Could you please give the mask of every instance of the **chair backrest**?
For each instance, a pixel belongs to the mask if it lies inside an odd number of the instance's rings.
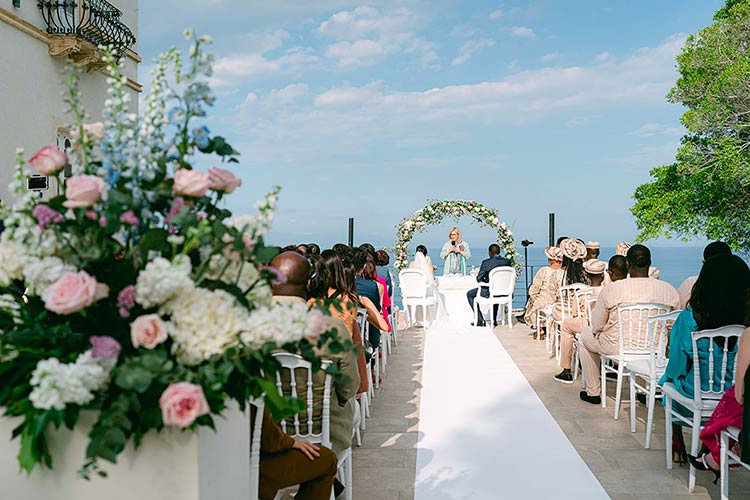
[[[560,300],[562,315],[562,319],[564,319],[579,315],[581,310],[576,294],[578,290],[588,288],[588,285],[577,283],[562,286],[559,291]]]
[[[360,330],[360,334],[362,341],[363,348],[365,346],[366,342],[369,338],[369,324],[367,320],[367,310],[364,308],[357,308],[357,322]]]
[[[694,380],[694,399],[697,407],[701,407],[704,400],[719,400],[730,386],[735,383],[735,361],[729,362],[729,354],[736,354],[739,338],[745,329],[743,325],[729,325],[715,329],[693,332],[692,337]],[[707,359],[708,372],[702,371],[702,360]],[[721,360],[716,358],[721,352]]]
[[[590,311],[587,306],[587,302],[588,298],[593,297],[594,289],[595,288],[590,287],[582,288],[575,291],[577,305],[580,307],[581,314],[587,319],[587,322],[590,322]]]
[[[648,319],[653,316],[662,315],[670,312],[671,307],[663,304],[651,303],[643,303],[624,306],[618,306],[617,310],[618,318],[618,334],[619,352],[620,356],[628,354],[632,355],[636,354],[647,355],[650,349],[648,327]]]
[[[591,295],[585,298],[585,306],[586,312],[587,322],[590,327],[591,324],[592,310],[594,309],[597,302],[598,296]]]
[[[512,296],[515,284],[516,276],[516,272],[514,268],[509,266],[500,266],[491,270],[489,274],[489,287],[490,297],[495,297]]]
[[[668,363],[667,350],[669,335],[674,322],[683,310],[676,310],[668,313],[656,315],[648,317],[647,322],[649,349],[648,347],[650,367],[650,373],[652,381],[656,377],[657,369],[664,369]]]
[[[386,271],[388,272],[390,279],[391,286],[389,291],[390,299],[392,306],[395,304],[395,291],[396,281],[394,277],[392,272],[390,270]]]
[[[261,439],[262,425],[265,408],[265,404],[263,396],[256,398],[251,398],[248,402],[250,406],[255,408],[255,419],[250,422],[251,429],[250,458],[250,499],[255,499],[259,498],[259,475],[260,457]]]
[[[286,352],[277,352],[272,354],[283,368],[276,375],[276,386],[280,395],[303,399],[306,405],[306,433],[301,432],[300,419],[300,413],[293,416],[291,424],[293,429],[288,429],[288,419],[282,420],[280,424],[283,431],[292,436],[310,441],[330,448],[331,444],[330,431],[330,407],[332,378],[330,374],[326,373],[324,382],[321,421],[321,433],[315,433],[313,423],[317,416],[315,413],[313,391],[313,372],[311,363],[307,361],[299,355]],[[306,372],[305,388],[298,388],[296,374],[298,369]],[[289,371],[290,379],[288,391],[285,391],[280,372]],[[321,369],[325,370],[332,362],[328,360],[323,360]]]
[[[417,298],[425,298],[427,295],[427,288],[426,275],[422,270],[416,269],[405,269],[399,272],[399,287],[400,285],[402,299]]]

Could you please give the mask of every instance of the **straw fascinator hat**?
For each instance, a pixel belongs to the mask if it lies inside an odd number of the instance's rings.
[[[617,255],[626,256],[628,251],[631,247],[632,246],[630,243],[626,242],[621,242],[616,245],[616,253]]]
[[[603,274],[605,270],[605,262],[601,260],[597,259],[591,259],[583,263],[583,267],[586,272],[590,274],[595,275]]]
[[[560,244],[560,248],[563,255],[573,260],[580,260],[586,257],[587,252],[585,244],[578,240],[573,238],[569,238],[564,240]]]
[[[560,248],[554,247],[549,247],[544,250],[544,252],[546,256],[549,260],[561,261],[562,259],[562,252]]]

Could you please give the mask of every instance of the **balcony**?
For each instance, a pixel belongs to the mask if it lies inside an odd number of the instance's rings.
[[[51,35],[50,54],[54,56],[70,55],[78,62],[88,65],[90,71],[97,70],[100,59],[96,53],[98,45],[112,45],[119,57],[135,43],[136,39],[131,30],[119,20],[123,13],[105,0],[39,0],[38,7],[47,28],[47,33]]]

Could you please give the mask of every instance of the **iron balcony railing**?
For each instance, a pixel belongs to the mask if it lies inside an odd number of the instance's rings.
[[[38,5],[49,34],[56,35],[78,35],[96,46],[103,45],[112,45],[120,56],[137,41],[131,30],[119,20],[123,13],[105,0],[83,0],[79,1],[67,0],[40,0]]]

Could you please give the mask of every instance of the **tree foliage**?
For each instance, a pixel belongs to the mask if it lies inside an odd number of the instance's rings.
[[[686,238],[700,236],[727,241],[737,250],[750,250],[750,0],[729,0],[716,14],[713,24],[688,38],[677,60],[680,77],[667,97],[670,102],[682,104],[687,108],[681,120],[687,131],[683,138],[674,163],[651,170],[652,181],[638,187],[634,193],[635,205],[631,208],[640,231],[639,240],[660,236]]]

